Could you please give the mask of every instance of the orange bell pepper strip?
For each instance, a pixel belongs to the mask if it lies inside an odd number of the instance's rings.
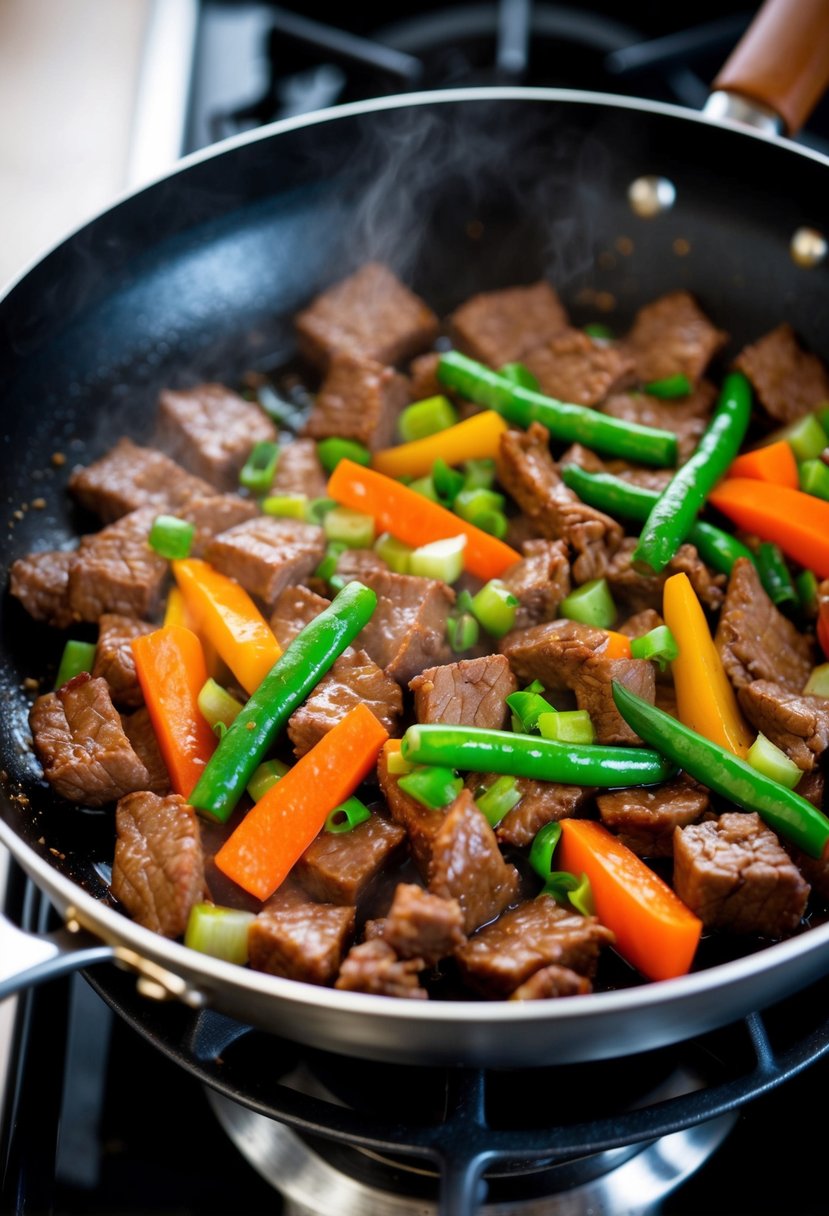
[[[465,521],[446,509],[380,472],[359,465],[346,458],[339,462],[329,480],[327,490],[329,497],[342,504],[374,517],[378,531],[387,531],[405,543],[417,547],[442,539],[464,535],[467,543],[464,549],[464,567],[483,580],[499,577],[522,556],[503,542]]]
[[[745,531],[755,534],[761,539],[775,543],[789,556],[808,569],[812,569],[821,578],[829,578],[829,502],[798,490],[745,478],[729,478],[718,485],[709,495],[709,503]]]
[[[198,695],[207,678],[204,656],[198,637],[188,628],[169,625],[132,640],[131,645],[137,674],[155,734],[175,792],[188,799],[218,742],[198,707]]]
[[[469,459],[495,458],[498,453],[501,435],[508,429],[507,424],[499,414],[490,409],[472,416],[454,425],[427,437],[376,452],[372,458],[372,467],[391,477],[420,477],[430,473],[435,460],[442,458],[450,467]]]
[[[218,572],[206,562],[199,559],[179,559],[171,563],[174,576],[197,630],[215,649],[245,690],[251,695],[283,652],[272,631],[249,594],[234,580]]]
[[[781,440],[742,454],[731,463],[727,474],[729,478],[746,478],[786,486],[792,489],[799,489],[799,479],[797,463],[792,448],[787,441]]]
[[[265,900],[279,887],[299,858],[320,832],[329,813],[349,797],[374,767],[388,732],[362,702],[356,706],[321,738],[285,775],[264,794],[231,835],[215,856],[215,863],[226,876],[258,899]]]
[[[677,702],[677,714],[682,723],[744,759],[754,739],[741,715],[735,695],[711,636],[704,612],[686,574],[679,573],[667,579],[663,591],[663,616],[677,643],[680,655],[671,663]]]
[[[615,947],[622,956],[648,978],[654,980],[670,979],[688,973],[702,932],[702,922],[680,900],[669,886],[634,853],[600,823],[583,819],[565,818],[560,821],[562,833],[556,853],[556,866],[577,875],[586,874],[590,882],[597,918],[616,935]]]
[[[603,659],[631,659],[630,639],[627,635],[611,630],[605,630],[607,641],[596,649]]]

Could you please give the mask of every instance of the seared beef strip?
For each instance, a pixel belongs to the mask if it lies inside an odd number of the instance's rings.
[[[95,622],[105,613],[149,619],[156,617],[161,606],[162,594],[168,575],[168,562],[149,547],[148,538],[156,513],[155,507],[145,506],[125,515],[99,532],[82,538],[69,572],[69,605],[74,619]]]
[[[166,390],[160,394],[158,414],[161,444],[188,469],[222,491],[237,490],[239,473],[257,442],[275,442],[277,435],[275,426],[258,404],[246,400],[222,384],[206,383],[187,390]]]
[[[382,926],[382,936],[400,958],[420,958],[430,967],[453,953],[464,943],[463,912],[457,898],[441,898],[412,883],[398,883],[391,906]]]
[[[178,517],[194,524],[196,529],[190,548],[190,556],[200,558],[204,556],[209,545],[215,536],[235,526],[259,515],[259,508],[253,499],[243,498],[237,494],[224,494],[214,493],[209,496],[198,496],[190,498],[177,512]]]
[[[369,884],[399,850],[406,837],[405,829],[375,813],[367,820],[348,832],[332,833],[323,830],[301,856],[292,873],[313,898],[326,903],[354,905],[361,898]]]
[[[439,351],[430,351],[414,359],[408,369],[408,374],[411,400],[418,401],[439,395],[449,395],[449,390],[437,379],[437,368],[441,356]]]
[[[28,555],[14,561],[10,570],[10,592],[33,618],[61,629],[70,625],[74,619],[69,604],[69,573],[76,559],[76,553],[62,550],[47,550]]]
[[[400,998],[428,999],[428,992],[419,984],[418,975],[425,967],[424,960],[417,958],[400,959],[390,945],[380,938],[373,938],[352,947],[342,964],[335,985],[336,989]]]
[[[795,694],[776,684],[763,680],[756,680],[739,688],[738,696],[740,707],[750,723],[786,753],[804,771],[812,770],[829,745],[829,699]]]
[[[353,274],[325,291],[297,316],[296,325],[300,350],[303,355],[324,369],[333,355],[343,353],[372,358],[385,365],[393,365],[430,347],[438,333],[438,320],[429,307],[399,281],[386,266],[375,262],[366,264]]]
[[[651,704],[655,702],[655,666],[647,660],[627,659],[609,659],[594,654],[575,669],[569,686],[575,694],[578,708],[589,713],[596,735],[596,742],[604,744],[643,743],[617,711],[613,698],[611,683],[615,681],[623,685]]]
[[[150,782],[150,775],[125,735],[118,712],[113,705],[106,681],[81,673],[56,691],[38,697],[32,706],[29,717],[35,751],[42,765],[45,777],[56,793],[70,801],[93,806],[102,806],[134,791],[145,790]]]
[[[558,605],[571,591],[569,558],[565,541],[528,540],[522,545],[523,558],[506,570],[502,576],[502,581],[518,601],[514,625],[518,629],[555,619]]]
[[[605,574],[609,558],[618,547],[623,535],[621,526],[608,516],[585,504],[561,481],[549,451],[549,432],[542,426],[534,422],[526,432],[508,430],[501,437],[496,465],[498,480],[527,516],[534,521],[537,533],[549,539],[566,541],[578,555],[573,563],[573,577],[578,584]]]
[[[544,280],[527,287],[516,287],[475,295],[463,303],[449,318],[454,344],[473,358],[497,369],[507,363],[520,360],[532,349],[567,327],[567,315],[553,288]]]
[[[614,942],[614,934],[594,917],[585,917],[560,907],[550,895],[540,895],[501,915],[498,920],[474,935],[456,954],[463,976],[470,987],[486,997],[506,997],[542,968],[554,964],[571,969],[589,978],[594,976],[601,947]]]
[[[180,796],[173,794],[163,797],[147,791],[129,793],[119,800],[116,812],[117,837],[113,863],[111,889],[113,895],[140,925],[173,939],[184,934],[192,907],[204,897],[205,886],[204,865],[198,822],[193,808]]]
[[[637,538],[626,537],[608,565],[606,576],[615,604],[627,614],[636,614],[649,609],[659,611],[662,606],[664,585],[668,578],[677,573],[686,573],[696,594],[706,608],[716,609],[722,604],[725,575],[712,574],[698,556],[696,548],[690,544],[682,544],[675,555],[660,574],[651,572],[641,573],[633,567],[633,553],[637,544]]]
[[[437,812],[442,821],[432,841],[431,859],[429,865],[429,890],[438,896],[457,899],[463,913],[465,933],[471,933],[481,925],[494,918],[516,899],[519,888],[519,876],[514,867],[505,862],[493,831],[483,813],[478,809],[469,790],[464,789],[444,814]]]
[[[655,609],[647,608],[635,613],[624,621],[617,625],[617,631],[633,639],[643,636],[652,630],[664,624],[663,619]]]
[[[242,523],[215,537],[207,548],[206,559],[221,572],[235,579],[250,593],[272,606],[286,585],[300,582],[312,572],[324,556],[325,544],[322,528],[291,518],[261,516]]]
[[[567,817],[581,814],[595,791],[592,787],[549,782],[519,776],[515,781],[522,798],[504,817],[494,830],[500,843],[524,848],[530,844],[541,827],[547,823]],[[477,774],[476,787],[481,778]],[[490,781],[484,777],[484,783],[488,785]]]
[[[278,596],[270,616],[270,625],[282,649],[286,648],[303,628],[313,620],[331,602],[327,598],[317,595],[305,586],[287,586]]]
[[[803,774],[795,790],[820,810],[824,809],[826,801],[825,794],[825,775],[822,769],[818,768]]]
[[[356,651],[349,646],[332,666],[305,701],[289,719],[287,730],[297,757],[304,755],[357,704],[364,703],[392,737],[396,734],[403,708],[401,687],[375,663],[364,650]]]
[[[707,929],[719,929],[738,934],[757,934],[778,938],[795,931],[805,911],[810,888],[774,834],[755,813],[729,812],[713,820],[676,829],[674,848],[674,887],[681,900],[700,918]]]
[[[409,400],[409,387],[406,378],[389,367],[369,358],[347,354],[338,354],[331,358],[326,377],[316,398],[314,407],[302,432],[316,441],[334,436],[356,441],[374,450],[390,447],[395,441],[398,415]]]
[[[829,398],[829,374],[823,362],[815,355],[804,351],[798,342],[791,325],[784,323],[741,351],[735,362],[735,367],[744,373],[751,382],[761,403],[771,418],[780,423],[788,423],[813,410]]]
[[[715,385],[703,380],[687,398],[666,401],[652,395],[640,392],[621,393],[611,396],[601,407],[603,413],[621,420],[672,432],[677,435],[679,463],[684,463],[693,453],[710,419],[716,396]],[[635,478],[628,468],[627,478],[648,486],[648,479],[643,482],[641,470]],[[666,479],[660,470],[657,484],[650,487],[661,490],[665,487],[658,482]],[[611,461],[606,467],[608,472],[615,471]],[[623,468],[616,475],[626,476]]]
[[[582,331],[575,329],[566,329],[543,344],[530,350],[522,360],[526,367],[537,378],[541,393],[559,400],[595,407],[609,394],[631,380],[634,368],[633,360],[622,348],[595,341]]]
[[[527,980],[511,993],[509,1000],[526,1000],[547,999],[589,994],[592,990],[592,984],[590,980],[567,967],[551,964],[533,973]]]
[[[679,779],[657,788],[635,787],[597,795],[596,801],[602,822],[633,852],[644,857],[671,857],[673,853],[674,829],[697,821],[709,809],[709,796],[704,787]]]
[[[280,448],[274,479],[271,490],[274,495],[285,495],[304,494],[310,499],[326,496],[327,478],[318,456],[315,441],[309,438],[297,438]]]
[[[371,619],[358,636],[357,643],[393,678],[404,686],[426,668],[449,661],[452,657],[446,636],[446,622],[455,595],[446,584],[438,580],[383,571],[376,572],[366,571],[362,581],[377,593],[378,603]]]
[[[117,705],[129,708],[141,705],[144,699],[137,677],[131,644],[132,639],[152,632],[155,627],[145,622],[116,614],[106,613],[101,616],[92,675],[106,680],[113,702]]]
[[[502,655],[486,655],[428,669],[412,680],[409,686],[414,693],[416,719],[422,723],[441,723],[503,729],[510,714],[505,698],[517,690],[518,684],[509,667],[508,660]]]
[[[120,439],[113,448],[96,462],[73,472],[68,484],[69,490],[82,505],[99,516],[107,524],[139,508],[152,507],[154,515],[160,513],[175,513],[189,498],[209,495],[215,491],[209,483],[189,473],[173,460],[156,449],[140,446],[127,437]]]
[[[773,682],[798,695],[805,685],[814,663],[814,644],[810,637],[801,633],[775,606],[764,589],[754,564],[746,558],[739,558],[733,566],[715,637],[715,644],[730,680],[737,689],[758,679]]]
[[[171,785],[166,765],[160,751],[154,729],[145,705],[131,713],[121,715],[121,721],[124,732],[138,757],[147,770],[149,777],[145,788],[154,794],[165,795],[171,793]]]
[[[637,312],[634,324],[625,341],[625,345],[635,361],[636,373],[641,382],[645,383],[677,374],[684,374],[693,382],[700,380],[714,354],[725,345],[728,335],[714,327],[701,310],[692,296],[687,291],[676,291],[668,294],[646,305]]]
[[[269,900],[251,924],[248,935],[249,959],[252,968],[270,974],[320,985],[331,984],[337,975],[343,958],[354,934],[355,912],[353,907],[326,903],[315,903],[289,879]]]

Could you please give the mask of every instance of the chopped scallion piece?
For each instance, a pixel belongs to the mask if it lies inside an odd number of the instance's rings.
[[[583,332],[595,340],[611,341],[615,337],[613,330],[605,324],[596,322],[586,324],[583,328]]]
[[[476,792],[475,802],[478,807],[487,819],[491,827],[495,828],[505,816],[522,798],[522,794],[517,785],[517,778],[507,775],[502,775],[480,793]]]
[[[536,721],[542,737],[564,743],[591,744],[595,742],[595,731],[588,710],[574,710],[562,712],[541,713]]]
[[[338,505],[335,500],[325,497],[318,497],[307,501],[306,509],[304,518],[306,522],[321,525],[327,513]]]
[[[341,554],[348,546],[341,542],[331,542],[327,545],[325,554],[322,560],[317,567],[314,573],[316,577],[328,582],[335,575],[339,558]]]
[[[515,385],[537,393],[540,388],[538,379],[525,365],[519,362],[514,362],[503,365],[499,370],[499,374]]]
[[[280,397],[272,385],[265,383],[258,386],[256,390],[256,399],[259,404],[277,426],[284,426],[291,414],[295,412],[294,408],[291,403]]]
[[[200,712],[214,731],[222,725],[226,730],[232,723],[241,711],[243,707],[241,703],[211,677],[205,683],[200,690],[197,701]],[[219,731],[220,735],[225,732]]]
[[[508,530],[508,520],[503,512],[496,510],[485,510],[474,516],[470,522],[482,531],[494,536],[500,540],[504,539]]]
[[[371,462],[371,452],[362,444],[353,440],[337,437],[330,437],[317,442],[317,452],[321,463],[328,474],[332,473],[340,461],[345,458],[349,459],[360,465],[369,466]]]
[[[415,479],[409,483],[409,488],[436,503],[440,503],[440,497],[435,486],[433,478],[431,474]]]
[[[564,871],[555,871],[550,874],[541,893],[553,897],[557,903],[565,906],[572,905],[582,916],[594,915],[594,906],[590,881],[584,873],[580,879],[570,872]]]
[[[322,525],[324,533],[328,541],[341,543],[350,548],[369,548],[373,545],[375,537],[375,526],[374,517],[344,506],[337,506],[326,513]]]
[[[261,503],[262,511],[266,514],[274,516],[301,519],[307,519],[308,501],[306,494],[292,494],[265,497]]]
[[[814,617],[818,610],[818,581],[814,572],[810,570],[802,570],[796,579],[795,584],[801,610],[806,617]]]
[[[454,801],[461,792],[463,785],[462,779],[451,769],[440,766],[422,766],[416,768],[410,773],[399,778],[398,785],[404,792],[429,809],[440,809]]]
[[[356,827],[370,818],[371,812],[358,798],[352,796],[330,812],[325,821],[324,830],[332,834],[341,834],[352,831]]]
[[[453,509],[457,515],[469,522],[473,522],[477,516],[486,511],[495,511],[502,512],[505,504],[504,495],[486,488],[463,489],[457,494]]]
[[[267,494],[272,485],[279,457],[279,448],[277,444],[271,441],[263,441],[254,445],[246,461],[239,474],[239,483],[256,495],[262,495]]]
[[[459,493],[464,487],[464,475],[458,470],[452,468],[441,458],[434,461],[431,474],[433,486],[441,501],[452,507]]]
[[[401,574],[406,574],[410,572],[410,560],[412,552],[412,548],[400,541],[387,531],[377,538],[374,545],[374,550],[382,559],[392,571]]]
[[[76,676],[84,672],[91,672],[94,664],[96,649],[96,644],[73,639],[69,639],[65,644],[55,680],[55,689],[59,688]]]
[[[506,703],[518,720],[519,725],[516,729],[521,733],[532,733],[537,727],[539,716],[556,712],[555,707],[536,691],[528,689],[510,694],[506,697]]]
[[[793,449],[796,459],[800,462],[818,458],[829,443],[829,436],[816,415],[812,413],[806,415],[794,422],[766,436],[763,445],[781,440],[787,441]]]
[[[792,790],[798,784],[803,775],[802,770],[780,749],[763,734],[759,733],[755,741],[749,749],[746,758],[750,765],[765,776]]]
[[[148,540],[151,548],[160,556],[172,560],[188,557],[195,532],[195,525],[175,516],[163,514],[156,516],[151,527]]]
[[[499,579],[492,579],[481,588],[471,600],[470,609],[483,628],[493,637],[500,638],[513,628],[518,603],[517,599]]]
[[[611,629],[618,613],[606,579],[601,578],[588,581],[569,594],[559,605],[559,616],[604,629]]]
[[[255,917],[253,913],[206,903],[198,903],[191,909],[185,933],[184,943],[187,947],[231,963],[245,965],[248,960],[248,930]]]
[[[449,584],[453,583],[460,577],[464,567],[463,558],[467,538],[463,535],[446,538],[415,548],[410,555],[410,570],[411,574],[434,579],[440,579]]]
[[[458,423],[457,410],[445,396],[437,395],[411,404],[404,408],[398,419],[398,431],[403,442],[412,442],[432,435]]]
[[[475,646],[479,639],[479,623],[468,611],[457,615],[449,616],[446,625],[447,638],[451,649],[455,653],[463,653]]]
[[[552,873],[553,857],[561,835],[561,827],[559,822],[554,821],[546,824],[538,831],[531,845],[529,856],[529,864],[545,884]]]
[[[595,903],[592,893],[592,887],[587,875],[583,873],[574,890],[568,891],[568,898],[571,905],[584,916],[590,916],[595,915]]]
[[[254,803],[258,802],[271,787],[283,776],[289,771],[289,766],[283,762],[275,759],[262,762],[255,770],[247,784],[246,791]]]
[[[657,661],[661,671],[665,671],[668,662],[675,660],[679,654],[679,648],[673,635],[667,625],[658,626],[641,637],[631,639],[630,644],[631,656],[636,659],[645,659]]]
[[[823,499],[829,500],[829,467],[816,457],[802,461],[799,467],[800,488],[804,492]]]
[[[689,396],[693,390],[693,385],[686,375],[680,373],[646,383],[643,387],[645,393],[663,399],[675,399]]]
[[[803,690],[803,695],[813,696],[817,696],[829,698],[829,661],[814,667]]]
[[[491,489],[495,479],[495,462],[492,458],[468,459],[462,466],[464,477],[464,490],[471,490],[480,488]]]

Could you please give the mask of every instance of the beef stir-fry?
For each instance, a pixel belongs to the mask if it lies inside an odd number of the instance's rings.
[[[235,387],[211,383],[161,393],[153,447],[126,438],[69,477],[68,493],[101,524],[68,549],[32,553],[12,563],[9,589],[29,614],[66,634],[56,685],[33,700],[29,725],[45,781],[66,801],[115,815],[111,899],[139,924],[212,955],[290,979],[390,997],[534,1000],[587,994],[595,987],[676,977],[701,964],[701,941],[751,949],[805,929],[829,899],[829,821],[822,812],[829,711],[829,374],[785,324],[738,353],[684,290],[644,305],[623,337],[595,324],[577,330],[547,281],[476,295],[443,321],[384,266],[368,264],[312,301],[295,320],[310,413],[291,424],[271,380],[253,372]]]

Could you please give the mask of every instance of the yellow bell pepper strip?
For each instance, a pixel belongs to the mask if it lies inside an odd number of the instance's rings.
[[[163,627],[149,634],[134,638],[131,642],[136,671],[156,737],[175,792],[188,799],[203,773],[216,745],[216,737],[198,707],[199,694],[208,677],[201,645],[197,636],[189,629],[176,625]]]
[[[713,489],[708,496],[709,503],[745,531],[777,544],[785,553],[803,566],[813,570],[821,578],[829,578],[829,502],[806,493],[780,485],[744,478],[729,478]]]
[[[346,801],[374,767],[388,733],[367,707],[360,703],[335,725],[256,803],[215,856],[215,864],[226,876],[260,900],[266,900],[285,879],[296,862],[322,829],[330,812]]]
[[[362,467],[347,459],[342,459],[328,482],[328,495],[339,503],[375,517],[378,532],[389,532],[406,544],[417,547],[442,539],[462,535],[467,539],[464,554],[464,569],[486,581],[498,577],[520,559],[520,554],[502,542],[413,490],[376,470]]]
[[[183,559],[172,562],[173,574],[199,632],[211,643],[245,690],[251,695],[283,652],[272,631],[250,596],[236,581],[218,572],[205,561],[198,559]]]
[[[431,471],[435,460],[442,459],[451,466],[468,459],[496,458],[501,435],[508,429],[507,424],[496,411],[488,410],[479,413],[433,435],[376,452],[372,459],[372,466],[382,473],[395,478],[427,476]]]
[[[667,579],[663,592],[663,617],[679,649],[678,657],[671,664],[677,700],[677,711],[681,722],[741,757],[745,757],[754,737],[749,731],[740,713],[734,692],[713,642],[704,612],[686,574],[679,573]]]
[[[176,625],[191,628],[193,623],[187,609],[183,595],[177,585],[170,588],[165,608],[163,626],[172,626]]]
[[[556,856],[556,864],[573,874],[586,874],[590,883],[596,916],[616,936],[615,949],[648,978],[654,980],[670,979],[687,973],[692,963],[702,931],[702,922],[682,902],[665,882],[603,825],[590,820],[567,818],[560,821],[561,837]]]

